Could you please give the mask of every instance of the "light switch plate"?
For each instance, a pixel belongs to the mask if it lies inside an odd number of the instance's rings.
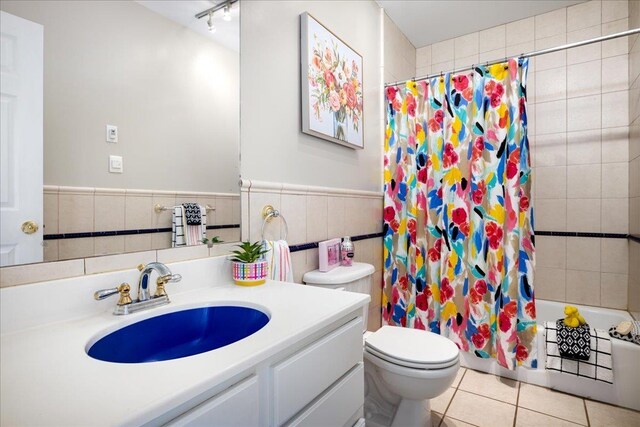
[[[123,160],[122,156],[118,156],[110,155],[109,158],[109,172],[112,173],[123,173]]]
[[[118,141],[118,127],[114,125],[106,125],[106,142],[113,143],[117,143]]]

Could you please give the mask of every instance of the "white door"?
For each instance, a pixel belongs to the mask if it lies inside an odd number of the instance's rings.
[[[38,262],[43,261],[43,232],[42,228],[43,216],[43,26],[1,11],[0,12],[0,177],[0,266]]]

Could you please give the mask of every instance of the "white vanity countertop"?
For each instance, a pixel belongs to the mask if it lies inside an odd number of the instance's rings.
[[[115,297],[103,306],[106,311],[76,319],[64,320],[7,332],[2,335],[0,345],[2,411],[0,421],[2,426],[36,425],[59,426],[118,425],[141,425],[263,361],[353,311],[367,304],[370,296],[346,292],[339,292],[289,283],[269,282],[258,287],[243,287],[227,284],[195,289],[173,295],[168,287],[172,303],[166,306],[124,316],[111,315]],[[137,364],[110,363],[93,359],[86,354],[85,347],[92,337],[110,332],[126,324],[164,313],[204,305],[220,305],[231,303],[267,309],[271,319],[266,326],[246,339],[212,351],[189,357],[167,361]]]

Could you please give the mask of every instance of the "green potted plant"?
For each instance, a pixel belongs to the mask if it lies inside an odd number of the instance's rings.
[[[202,243],[206,244],[210,249],[214,244],[219,243],[223,243],[222,239],[221,241],[218,235],[213,237],[209,238],[204,238],[202,239]]]
[[[268,272],[268,264],[262,257],[267,251],[263,246],[261,242],[256,242],[252,243],[247,241],[236,246],[241,249],[232,251],[233,255],[231,259],[233,266],[233,279],[236,284],[242,286],[253,286],[265,283]]]

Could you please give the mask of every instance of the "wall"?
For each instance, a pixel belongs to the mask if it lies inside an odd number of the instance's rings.
[[[44,184],[85,187],[152,189],[179,191],[238,192],[239,101],[238,97],[239,65],[238,53],[225,48],[133,2],[91,1],[52,2],[48,1],[3,1],[2,10],[44,25],[45,38],[44,51]],[[108,174],[107,167],[109,154],[124,156],[124,174]],[[119,141],[115,144],[105,143],[105,124],[119,126]]]
[[[629,234],[637,239],[629,241],[629,271],[629,286],[628,293],[629,309],[634,315],[636,319],[640,319],[640,36],[636,35],[629,38],[629,81],[630,85],[629,100],[629,121],[630,125],[629,158]],[[640,28],[640,2],[632,0],[629,4],[629,28]]]
[[[336,237],[378,233],[382,230],[382,148],[383,139],[382,90],[382,13],[374,1],[343,1],[337,6],[337,2],[295,1],[243,1],[241,33],[241,174],[246,185],[241,194],[243,239],[261,239],[262,209],[268,203],[280,210],[289,226],[288,241],[290,245],[316,242]],[[354,150],[302,133],[300,110],[300,13],[308,12],[363,56],[364,136],[364,150]],[[380,311],[382,276],[382,241],[379,237],[355,242],[356,260],[374,264],[376,269],[370,307],[369,329],[380,327]],[[304,272],[318,268],[318,249],[295,251],[292,256],[295,282],[300,283]],[[280,222],[271,222],[267,228],[267,238],[279,238]]]
[[[536,231],[615,233],[626,235],[629,230],[629,191],[628,48],[624,38],[531,58],[527,89],[528,95],[529,132],[534,170],[534,193]],[[591,1],[419,48],[416,55],[417,75],[440,72],[463,66],[623,31],[629,29],[627,1]],[[628,241],[622,238],[536,236],[536,296],[540,298],[606,307],[627,308],[628,256]]]
[[[383,127],[382,104],[382,82],[381,11],[374,1],[326,2],[308,1],[243,1],[241,32],[241,174],[243,178],[277,182],[379,191],[382,183],[382,149]],[[300,21],[299,14],[308,12],[363,56],[364,150],[355,150],[305,134],[301,133],[300,82]]]
[[[256,240],[260,237],[261,211],[267,202],[278,208],[289,222],[291,244],[313,242],[331,237],[379,234],[382,229],[382,114],[382,14],[374,2],[342,2],[343,14],[335,14],[335,8],[319,2],[272,2],[266,5],[243,0],[242,21],[242,87],[243,155],[242,172],[245,177],[266,177],[270,182],[248,181],[242,192],[242,238]],[[356,151],[301,134],[299,110],[299,16],[302,11],[308,11],[341,36],[365,57],[365,150]],[[208,249],[203,245],[186,248],[158,250],[3,268],[0,286],[8,286],[122,269],[154,260],[166,262],[216,255],[228,251],[231,245],[225,244]],[[93,224],[120,219],[104,217],[103,205],[127,205],[127,195],[132,205],[141,202],[136,214],[148,219],[153,205],[158,202],[169,204],[173,201],[160,200],[167,194],[145,196],[131,192],[107,194],[102,190],[94,189],[94,194],[83,194],[85,210],[94,217]],[[375,265],[374,284],[368,325],[371,330],[379,327],[382,278],[382,242],[380,237],[372,237],[355,242],[356,260]],[[64,218],[71,212],[59,191],[54,188],[45,200],[51,207],[48,222],[73,232],[74,222]],[[318,251],[311,249],[292,253],[295,280],[300,283],[303,273],[318,267]],[[279,235],[278,223],[269,224],[266,237],[274,238]],[[266,99],[278,99],[278,109],[268,104]],[[277,88],[291,88],[291,81],[295,87],[278,96]],[[324,187],[301,185],[313,181],[321,182]],[[290,184],[277,183],[283,175]]]
[[[209,248],[205,245],[144,251],[122,254],[83,258],[68,260],[5,267],[1,268],[0,281],[0,288],[68,278],[109,272],[113,271],[130,270],[138,265],[153,262],[169,263],[225,255],[232,251],[235,244],[223,243]]]
[[[416,49],[389,16],[385,12],[384,17],[384,83],[388,83],[403,80],[407,80],[416,76]]]
[[[278,209],[287,224],[287,241],[291,247],[346,236],[376,235],[377,236],[354,242],[355,250],[355,261],[372,264],[375,268],[369,310],[368,330],[376,330],[381,324],[380,314],[383,266],[382,261],[382,238],[379,234],[382,230],[382,193],[322,187],[242,180],[244,184],[241,190],[243,213],[242,229],[243,239],[254,241],[263,239],[262,232],[263,221],[261,213],[264,205],[271,205]],[[318,248],[297,251],[292,253],[292,265],[295,283],[303,283],[302,278],[305,272],[317,269],[319,265]],[[282,220],[274,219],[265,226],[264,239],[275,240],[285,237],[285,230]]]
[[[172,225],[172,210],[156,212],[153,207],[157,204],[167,207],[194,202],[214,209],[207,212],[207,226],[216,226],[221,228],[207,229],[207,237],[217,236],[224,242],[238,242],[240,237],[240,230],[229,226],[239,224],[240,216],[239,194],[154,191],[125,189],[45,186],[44,193],[44,236],[51,238],[44,241],[44,262],[139,251],[171,248],[171,232],[122,233],[114,236],[112,232],[158,229],[170,229]],[[93,237],[85,237],[67,238],[74,233],[93,233]],[[66,234],[66,238],[59,238]]]

